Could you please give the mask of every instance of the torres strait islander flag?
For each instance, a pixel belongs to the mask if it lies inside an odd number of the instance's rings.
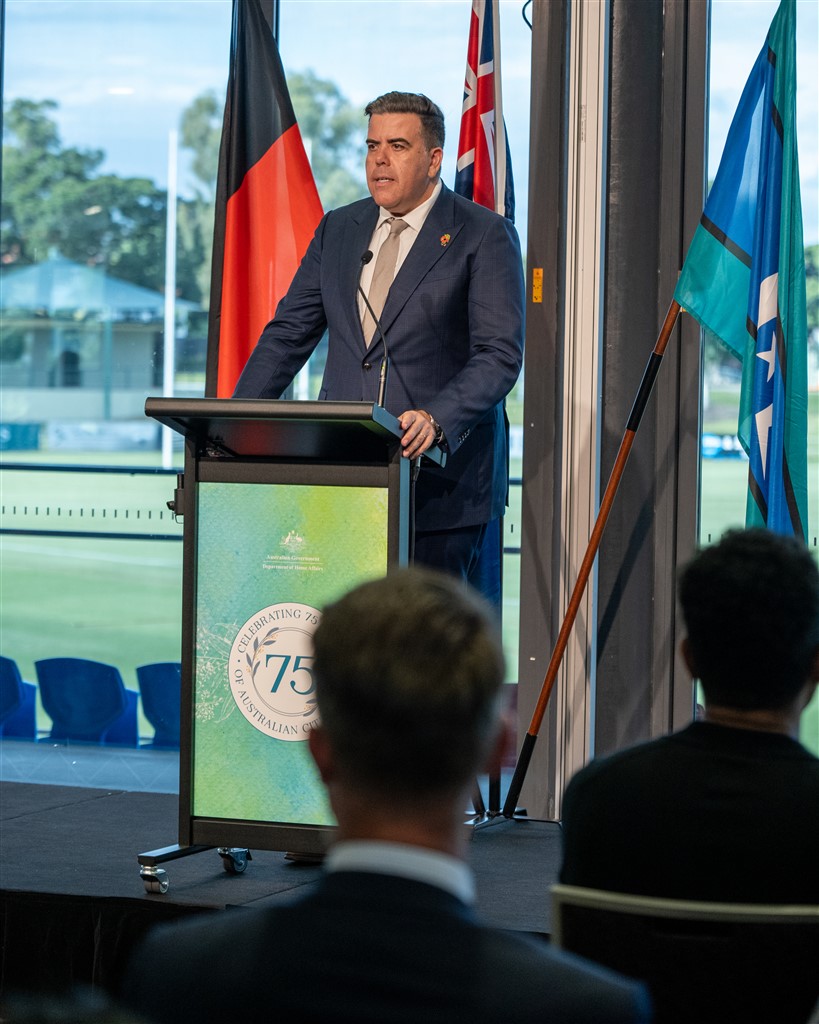
[[[749,457],[749,485],[745,523],[807,538],[807,332],[805,268],[795,118],[795,1],[782,0],[743,92],[727,138],[721,162],[675,290],[675,300],[743,361],[738,437]]]
[[[510,158],[502,111],[500,60],[499,0],[473,0],[469,35],[462,115],[454,190],[459,194],[499,213],[514,221],[514,191]]]
[[[320,220],[323,211],[295,117],[275,39],[258,0],[233,0],[230,70],[218,168],[206,384],[207,396],[229,397],[252,350],[287,289]]]

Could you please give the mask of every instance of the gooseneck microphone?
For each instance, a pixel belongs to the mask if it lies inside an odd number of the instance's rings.
[[[377,402],[378,406],[384,408],[384,404],[389,364],[389,358],[386,337],[378,317],[375,313],[360,283],[362,268],[369,263],[373,257],[372,251],[368,249],[362,255],[360,263],[359,278],[357,289],[360,294],[369,313],[373,320],[383,345],[384,353],[381,363]]]

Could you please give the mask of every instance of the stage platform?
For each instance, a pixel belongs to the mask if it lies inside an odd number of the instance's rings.
[[[3,781],[0,785],[0,994],[19,989],[60,989],[73,984],[92,984],[115,992],[125,962],[135,942],[153,923],[214,910],[257,907],[294,899],[315,883],[322,868],[288,861],[281,852],[255,851],[245,874],[228,875],[214,849],[165,864],[171,886],[166,894],[147,894],[139,874],[137,854],[176,843],[178,796],[168,793]],[[484,918],[498,927],[549,936],[549,887],[556,880],[560,859],[560,829],[554,822],[499,820],[473,830],[469,855],[477,877],[478,909]]]

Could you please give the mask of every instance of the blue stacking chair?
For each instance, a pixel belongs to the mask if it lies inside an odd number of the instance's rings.
[[[178,749],[180,745],[181,677],[181,664],[177,662],[161,662],[137,667],[136,671],[144,714],[155,730],[154,738],[147,746]]]
[[[37,736],[36,727],[36,709],[35,705],[36,689],[34,684],[23,681],[16,662],[9,658],[0,656],[0,737],[31,740],[35,740]]]
[[[118,668],[91,660],[78,658],[51,658],[35,662],[43,706],[53,723],[48,739],[134,747],[138,747],[137,714],[138,693],[126,689]]]

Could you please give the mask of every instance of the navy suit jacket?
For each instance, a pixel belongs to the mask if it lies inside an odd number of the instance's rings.
[[[693,900],[819,905],[819,760],[797,741],[782,735],[696,721],[684,729],[592,762],[573,777],[563,798],[563,862],[560,881],[569,884],[644,895]],[[624,793],[628,802],[628,821],[624,821],[621,808]]]
[[[147,1021],[169,1024],[332,1022],[336,1024],[458,1024],[498,1024],[506,1021],[518,1024],[632,1024],[649,1020],[648,999],[642,986],[571,955],[551,950],[546,943],[482,926],[459,899],[431,885],[380,874],[348,871],[326,874],[307,897],[279,907],[229,911],[152,930],[129,966],[121,998]]]
[[[485,523],[503,514],[508,490],[508,428],[503,401],[517,379],[522,364],[524,308],[522,259],[516,231],[508,220],[443,188],[392,284],[381,318],[391,364],[384,405],[396,416],[410,409],[424,409],[443,427],[450,454],[446,468],[424,466],[416,491],[416,527],[422,530],[446,529]],[[376,401],[383,343],[377,332],[369,349],[365,345],[356,299],[363,252],[367,251],[378,217],[378,206],[370,197],[325,215],[289,288],[248,361],[233,395],[238,398],[279,398],[328,328],[328,356],[319,398],[337,401]]]

